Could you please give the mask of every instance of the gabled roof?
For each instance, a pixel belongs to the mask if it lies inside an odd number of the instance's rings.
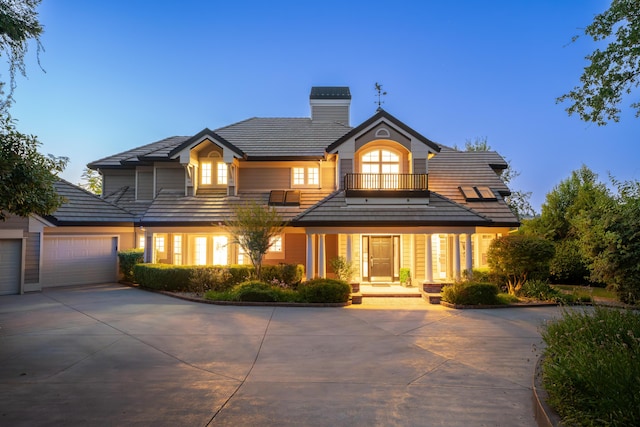
[[[371,117],[358,126],[336,140],[327,147],[327,152],[332,152],[345,142],[351,138],[366,130],[378,121],[382,119],[386,120],[391,124],[419,140],[436,152],[440,152],[440,145],[430,140],[408,126],[384,110],[380,109]]]
[[[65,199],[64,203],[52,214],[44,217],[49,221],[56,225],[132,225],[135,218],[133,214],[120,207],[108,202],[97,196],[83,189],[64,180],[61,179],[54,184],[57,193]]]
[[[205,128],[197,134],[188,139],[178,146],[174,148],[168,153],[165,154],[165,159],[168,155],[170,158],[174,156],[184,149],[197,142],[206,138],[210,139],[221,144],[225,147],[229,149],[240,157],[244,157],[245,153],[240,149],[215,132],[207,128]]]

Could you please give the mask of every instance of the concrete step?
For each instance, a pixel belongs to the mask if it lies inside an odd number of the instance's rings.
[[[422,297],[428,302],[431,304],[440,304],[441,298],[441,294],[439,293],[440,292],[436,293],[425,292]]]

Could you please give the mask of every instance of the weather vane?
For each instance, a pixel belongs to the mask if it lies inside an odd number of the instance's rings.
[[[387,95],[387,92],[382,90],[382,85],[377,82],[375,84],[375,89],[377,92],[377,96],[378,100],[374,102],[378,104],[377,112],[378,111],[382,110],[381,106],[384,102],[382,99],[383,96]]]

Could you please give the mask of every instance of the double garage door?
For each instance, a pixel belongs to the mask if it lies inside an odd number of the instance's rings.
[[[21,260],[22,256],[22,239],[0,239],[0,295],[16,294],[20,292],[21,270],[22,264]]]
[[[50,287],[113,282],[117,280],[117,237],[91,236],[86,237],[51,236],[44,236],[43,259],[43,267],[41,277],[42,288]]]

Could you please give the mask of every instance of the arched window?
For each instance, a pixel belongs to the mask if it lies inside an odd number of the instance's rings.
[[[366,188],[397,188],[398,176],[400,172],[400,155],[390,150],[382,148],[378,148],[367,152],[362,155],[360,164],[362,174],[371,174],[370,176],[364,175],[363,180]]]

